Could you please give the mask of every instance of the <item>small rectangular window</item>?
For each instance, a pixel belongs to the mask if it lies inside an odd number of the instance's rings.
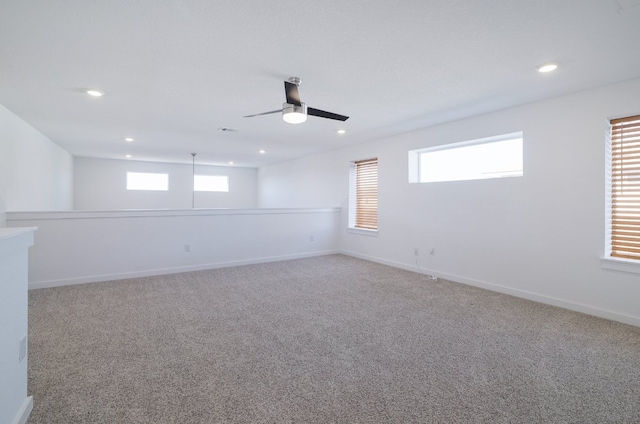
[[[370,230],[377,230],[378,226],[378,158],[352,162],[350,180],[350,196],[349,227],[352,228]]]
[[[228,176],[212,175],[194,175],[194,191],[219,192],[229,192],[229,180]]]
[[[410,182],[419,183],[484,179],[523,176],[523,134],[515,133],[430,148],[409,151]]]
[[[610,190],[611,220],[610,224],[611,236],[610,257],[640,260],[640,115],[612,120],[610,138],[610,158],[611,162],[610,175]]]
[[[168,191],[168,174],[150,173],[127,172],[127,190],[138,190],[161,191]]]

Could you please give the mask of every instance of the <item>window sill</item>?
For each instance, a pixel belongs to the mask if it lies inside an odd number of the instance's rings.
[[[362,235],[373,237],[377,237],[378,235],[378,231],[376,230],[365,229],[349,227],[347,230],[348,233]]]
[[[629,259],[616,258],[608,257],[602,257],[601,260],[601,266],[603,269],[619,271],[631,273],[640,274],[640,261]]]

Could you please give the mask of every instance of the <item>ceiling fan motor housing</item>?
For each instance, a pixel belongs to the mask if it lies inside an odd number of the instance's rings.
[[[283,111],[282,109],[283,117],[283,121],[294,124],[305,122],[307,118],[307,108],[306,104],[301,102],[300,106],[284,102],[283,105]]]

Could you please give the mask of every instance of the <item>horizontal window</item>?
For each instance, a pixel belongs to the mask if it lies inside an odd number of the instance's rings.
[[[194,191],[215,192],[229,192],[229,180],[228,176],[212,175],[194,175]]]
[[[168,174],[150,173],[127,172],[127,190],[138,190],[161,191],[168,191]]]
[[[430,148],[409,151],[409,182],[418,183],[485,179],[523,176],[523,133],[515,133]]]

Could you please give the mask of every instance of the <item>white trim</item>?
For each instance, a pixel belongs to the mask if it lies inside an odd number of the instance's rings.
[[[11,227],[9,228],[0,228],[0,240],[8,239],[19,236],[24,234],[31,233],[37,229],[37,227]]]
[[[169,174],[167,173],[132,172],[126,172],[126,190],[131,191],[169,191]]]
[[[604,269],[632,273],[640,274],[640,261],[630,259],[607,257],[603,257],[601,260],[601,267]]]
[[[436,277],[463,284],[481,288],[529,300],[595,316],[635,326],[640,327],[640,317],[636,317],[577,303],[564,300],[531,292],[512,288],[496,284],[447,273],[440,272],[429,269],[425,271]],[[415,272],[421,273],[417,267],[402,263],[391,261],[347,251],[342,250],[340,253],[350,256],[399,268]]]
[[[28,396],[23,403],[11,424],[25,424],[33,408],[33,396]]]
[[[411,150],[419,153],[430,152],[442,150],[447,150],[457,148],[491,143],[516,139],[524,139],[524,131],[517,131],[511,133],[503,134],[475,139],[438,145],[434,146]]]
[[[232,261],[204,264],[138,271],[121,273],[96,275],[64,279],[30,282],[28,287],[28,290],[82,284],[127,279],[152,276],[173,274],[237,266],[248,265],[297,259],[328,255],[341,253],[337,250],[322,251],[298,254],[293,254]]]
[[[612,170],[611,133],[611,127],[610,120],[605,120],[604,136],[603,138],[605,141],[604,145],[605,149],[604,155],[605,159],[605,173],[604,177],[605,185],[605,218],[604,251],[607,255],[611,253],[612,239],[612,221],[613,217],[612,198]]]
[[[167,217],[188,216],[242,215],[296,214],[333,213],[339,213],[341,208],[335,207],[333,208],[300,208],[246,209],[189,209],[183,210],[161,209],[135,210],[103,211],[58,211],[36,212],[7,212],[6,217],[7,223],[14,221],[75,219],[129,218]]]
[[[345,255],[350,256],[361,259],[386,265],[406,270],[413,272],[421,273],[419,269],[414,265],[406,264],[398,262],[388,260],[367,255],[362,255],[354,252],[342,250],[341,249],[340,253]],[[441,275],[433,273],[433,275],[439,277]],[[432,274],[431,270],[429,270],[430,275]]]
[[[378,235],[378,230],[366,229],[362,228],[348,227],[347,232],[351,234],[363,235],[373,237],[377,237]]]
[[[194,192],[214,193],[229,193],[229,175],[197,174],[196,173],[193,177]],[[213,182],[214,179],[224,179],[224,182],[222,184],[223,187],[218,186],[219,180]],[[200,184],[198,187],[198,183]]]
[[[348,215],[348,230],[355,230],[354,233],[358,233],[357,229],[355,228],[357,217],[357,165],[359,162],[372,161],[376,161],[376,174],[378,175],[379,157],[370,157],[367,159],[355,160],[349,162],[349,173]],[[373,232],[377,230],[369,230]],[[366,235],[372,235],[371,233]]]
[[[454,143],[417,149],[409,150],[408,155],[409,177],[408,181],[412,184],[420,184],[437,183],[457,181],[470,181],[490,179],[521,177],[524,175],[523,150],[524,148],[524,135],[523,131],[511,133]],[[493,171],[489,174],[478,169],[473,174],[460,174],[444,176],[440,175],[436,176],[432,179],[422,180],[422,172],[424,157],[425,154],[437,153],[445,151],[451,151],[455,150],[459,152],[463,149],[482,146],[495,145],[497,143],[509,142],[519,142],[519,165],[520,169],[509,171]]]

